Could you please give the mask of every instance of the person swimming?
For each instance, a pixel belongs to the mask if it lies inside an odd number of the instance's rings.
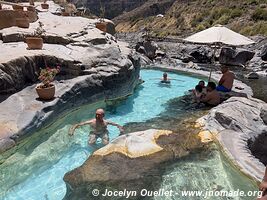
[[[170,78],[169,80],[168,75],[165,71],[163,74],[162,80],[161,78],[161,83],[170,83]]]
[[[107,128],[108,125],[116,126],[118,128],[122,134],[124,131],[123,127],[115,123],[104,119],[105,113],[103,109],[97,109],[95,115],[95,119],[92,119],[88,121],[82,122],[71,127],[69,131],[69,135],[72,136],[74,133],[75,129],[81,126],[86,125],[90,125],[92,129],[92,130],[90,133],[88,141],[89,145],[95,144],[98,137],[102,139],[102,143],[105,145],[109,143],[109,132]]]

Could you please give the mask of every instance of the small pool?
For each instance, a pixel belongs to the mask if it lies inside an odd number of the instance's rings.
[[[49,127],[37,133],[14,154],[5,161],[0,167],[0,199],[9,200],[58,200],[63,198],[66,192],[66,188],[63,178],[64,174],[72,169],[81,165],[95,149],[87,145],[89,127],[85,126],[76,130],[73,137],[68,136],[68,129],[74,124],[94,117],[94,112],[96,108],[101,107],[105,108],[107,119],[118,123],[122,125],[133,122],[137,123],[141,122],[145,123],[150,120],[157,117],[164,117],[163,123],[167,119],[172,117],[173,113],[183,113],[182,109],[177,107],[171,112],[166,112],[166,102],[183,95],[188,90],[192,88],[198,83],[199,79],[192,77],[169,72],[169,77],[175,79],[169,84],[163,84],[158,82],[162,76],[162,72],[157,70],[141,70],[141,77],[145,82],[137,89],[133,95],[112,105],[108,105],[102,102],[92,105],[87,105],[80,108],[59,119]],[[195,154],[189,158],[181,160],[167,167],[166,173],[163,177],[162,188],[171,187],[180,188],[197,188],[200,183],[203,188],[208,188],[214,185],[222,185],[229,189],[238,188],[245,190],[249,190],[256,189],[252,182],[242,176],[235,170],[226,166],[225,162],[217,149],[210,154],[203,155],[200,153]],[[120,132],[115,128],[109,128],[110,132],[110,138],[113,139],[117,137]],[[96,148],[101,147],[99,140]]]

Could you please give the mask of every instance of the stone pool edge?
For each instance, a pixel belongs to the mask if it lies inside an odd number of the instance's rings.
[[[85,75],[76,77],[72,79],[61,81],[56,81],[55,83],[57,90],[57,95],[53,100],[46,102],[40,101],[36,99],[35,84],[31,85],[12,95],[6,100],[0,103],[0,109],[9,111],[0,114],[1,119],[0,122],[0,160],[11,155],[17,145],[26,138],[30,137],[32,133],[48,126],[57,117],[59,117],[74,109],[73,107],[81,106],[86,104],[95,103],[101,101],[111,100],[119,98],[123,98],[133,93],[134,89],[139,85],[139,79],[140,63],[138,59],[135,55],[131,55],[131,58],[126,58],[131,62],[131,66],[125,65],[117,73],[121,76],[118,76],[113,72],[108,75],[103,74],[100,78],[107,86],[105,87],[99,85],[98,80],[94,80],[94,75]],[[123,78],[112,87],[111,88],[112,81],[116,81],[116,77],[122,76]]]
[[[231,163],[242,173],[256,182],[261,181],[264,174],[265,166],[256,158],[248,151],[247,144],[248,140],[253,137],[250,135],[246,135],[236,131],[223,131],[218,128],[214,127],[212,131],[208,128],[209,124],[209,120],[207,116],[211,113],[211,109],[208,114],[202,117],[195,122],[201,127],[202,131],[207,131],[211,132],[214,137],[215,141],[221,148],[222,153],[224,153]],[[196,75],[205,78],[209,77],[210,72],[201,70],[190,69],[182,67],[171,67],[164,65],[160,66],[154,65],[150,65],[141,68],[146,69],[156,69],[163,70],[171,72],[177,72],[184,73],[187,75]],[[241,81],[235,79],[234,86],[235,87],[237,86],[243,88],[242,93],[247,93],[248,99],[252,100],[256,100],[261,101],[252,97],[253,95],[253,89]],[[218,82],[220,78],[221,74],[212,71],[212,81]],[[238,142],[241,150],[246,150],[246,152],[241,156],[240,151],[236,152],[235,148],[231,148]],[[228,137],[235,139],[232,141],[227,141],[223,138],[229,133]],[[267,106],[266,102],[260,101],[266,106]],[[235,92],[241,92],[234,89]],[[243,159],[239,159],[240,155]],[[262,133],[257,133],[258,136]]]

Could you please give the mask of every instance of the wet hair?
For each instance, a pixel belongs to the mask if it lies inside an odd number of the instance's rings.
[[[217,89],[216,88],[216,84],[213,82],[208,82],[208,85],[207,86],[211,88],[213,90]]]
[[[200,93],[201,93],[203,89],[202,88],[200,85],[196,85],[195,88],[195,90],[199,92]]]
[[[228,65],[223,64],[222,63],[221,68],[228,69],[230,68],[227,66]]]
[[[163,74],[164,77],[168,75],[167,74],[165,71]]]
[[[202,82],[203,84],[204,85],[205,85],[205,81],[201,80],[201,82],[200,80],[198,84],[199,86]]]

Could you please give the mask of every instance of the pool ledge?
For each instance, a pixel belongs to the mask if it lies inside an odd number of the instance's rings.
[[[37,94],[35,90],[36,84],[29,86],[18,92],[12,95],[4,101],[0,103],[0,109],[5,112],[0,112],[0,160],[16,151],[17,145],[26,138],[35,132],[51,124],[56,118],[64,116],[66,113],[78,108],[79,106],[117,98],[124,97],[133,93],[134,89],[139,83],[139,77],[140,65],[137,57],[132,56],[131,59],[124,57],[118,57],[118,59],[122,59],[124,62],[114,70],[110,68],[110,71],[103,72],[103,70],[98,71],[97,67],[95,68],[96,72],[92,74],[79,76],[71,79],[62,80],[54,82],[56,87],[56,97],[50,101],[43,101],[37,98]],[[13,151],[7,152],[10,148]]]

